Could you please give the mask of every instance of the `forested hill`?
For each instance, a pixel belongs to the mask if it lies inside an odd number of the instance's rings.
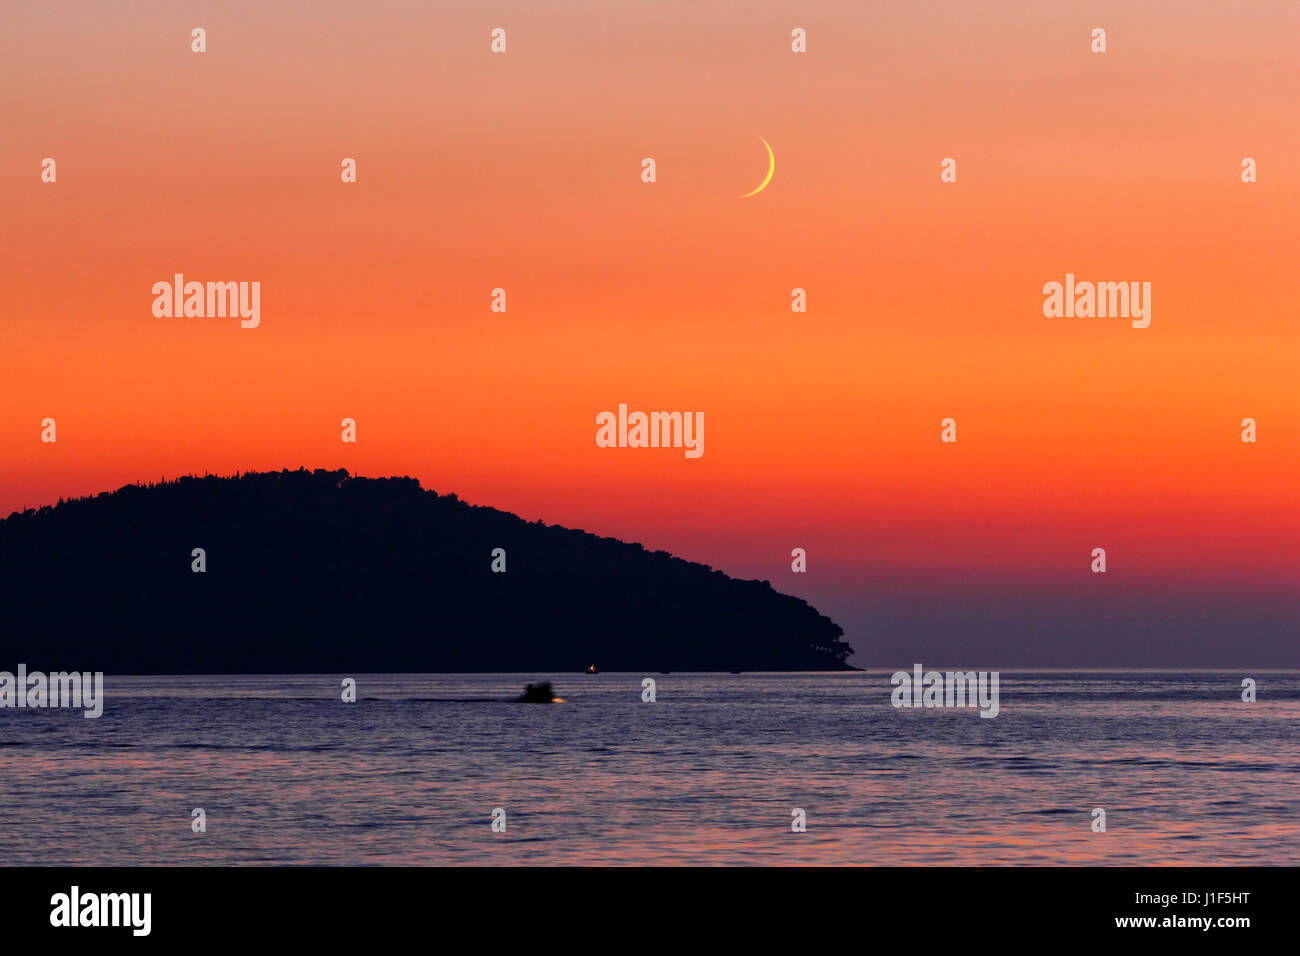
[[[346,471],[302,470],[219,477],[189,477],[147,486],[136,485],[9,516],[0,523],[0,669],[102,670],[108,673],[323,673],[473,671],[576,671],[593,664],[606,671],[847,669],[842,628],[802,600],[778,593],[766,582],[745,580],[638,545],[538,522],[422,489],[415,478],[351,478]]]

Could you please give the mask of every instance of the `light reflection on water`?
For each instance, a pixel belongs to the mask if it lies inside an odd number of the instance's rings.
[[[359,702],[342,704],[338,676],[107,677],[105,715],[88,721],[77,711],[0,710],[0,851],[6,864],[308,863],[313,864],[716,864],[1294,864],[1300,861],[1300,675],[1294,672],[1002,672],[1000,715],[988,721],[972,710],[894,710],[888,672],[838,674],[358,675]],[[526,682],[549,678],[567,705],[512,704]],[[1240,702],[1241,676],[1259,681],[1257,703]],[[508,832],[492,834],[489,815],[499,805],[507,810]],[[190,810],[206,809],[208,833],[190,833]],[[657,703],[641,703],[641,678],[658,681]],[[790,832],[791,809],[807,810],[808,832]],[[1091,833],[1093,807],[1106,809],[1108,833]]]

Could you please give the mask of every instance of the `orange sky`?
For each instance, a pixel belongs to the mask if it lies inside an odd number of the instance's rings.
[[[1109,585],[1160,616],[1197,593],[1260,593],[1285,620],[1300,563],[1297,236],[1297,10],[1293,2],[1047,5],[1035,3],[579,3],[550,3],[12,4],[0,12],[0,289],[0,513],[166,475],[304,466],[417,475],[427,486],[524,515],[644,542],[807,597],[845,626],[862,662],[908,637],[864,593],[945,585],[1086,592],[1090,549],[1108,547]],[[594,415],[618,406],[705,412],[705,453],[596,448]],[[261,281],[261,327],[243,331],[236,319],[154,318],[151,285],[180,271],[190,279]],[[1122,319],[1044,319],[1042,283],[1081,279],[1152,282],[1152,327],[1138,331]],[[766,171],[761,135],[776,151],[776,176],[763,194],[741,201]],[[809,575],[789,572],[793,546],[809,548]],[[488,52],[493,26],[508,29],[508,53]],[[359,183],[339,182],[342,157],[357,158]],[[958,444],[939,443],[939,421],[957,419]],[[341,418],[358,420],[358,444],[339,442]],[[792,27],[808,30],[808,54],[789,52]],[[1243,156],[1258,160],[1259,183],[1239,181]],[[490,289],[507,289],[508,313],[489,312]],[[1108,29],[1108,53],[1089,52],[1094,26]],[[192,27],[207,29],[208,53],[190,53]],[[790,313],[793,287],[807,288],[809,312]],[[939,182],[944,156],[957,158],[958,183]],[[39,442],[44,417],[58,420],[58,444]],[[1258,444],[1239,441],[1245,416],[1259,421]],[[44,156],[57,159],[58,182],[39,181]],[[639,181],[644,156],[658,161],[658,182]],[[1257,621],[1262,648],[1280,639]]]

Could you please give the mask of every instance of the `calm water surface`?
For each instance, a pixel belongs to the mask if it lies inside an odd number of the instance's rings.
[[[889,674],[876,672],[842,674],[360,675],[358,703],[340,702],[340,678],[327,676],[107,677],[105,715],[89,721],[78,711],[0,710],[0,853],[5,864],[723,864],[1295,864],[1300,861],[1300,672],[1002,672],[1000,716],[982,720],[974,710],[896,710],[889,705]],[[568,703],[549,706],[510,703],[526,682],[549,678]],[[1240,702],[1241,677],[1258,680],[1258,702]],[[494,835],[489,820],[495,806],[507,810],[507,832]],[[641,678],[658,681],[658,702],[641,703]],[[1091,833],[1092,808],[1106,809],[1108,833]],[[206,810],[208,833],[191,833],[191,809]],[[791,809],[807,811],[808,832],[791,833]]]

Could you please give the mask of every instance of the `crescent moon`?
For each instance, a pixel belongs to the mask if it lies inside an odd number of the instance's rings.
[[[762,191],[770,182],[773,176],[775,168],[775,160],[772,148],[764,138],[760,137],[767,151],[769,158],[769,168],[766,175],[760,184],[750,192],[738,197],[741,198],[748,198]]]

